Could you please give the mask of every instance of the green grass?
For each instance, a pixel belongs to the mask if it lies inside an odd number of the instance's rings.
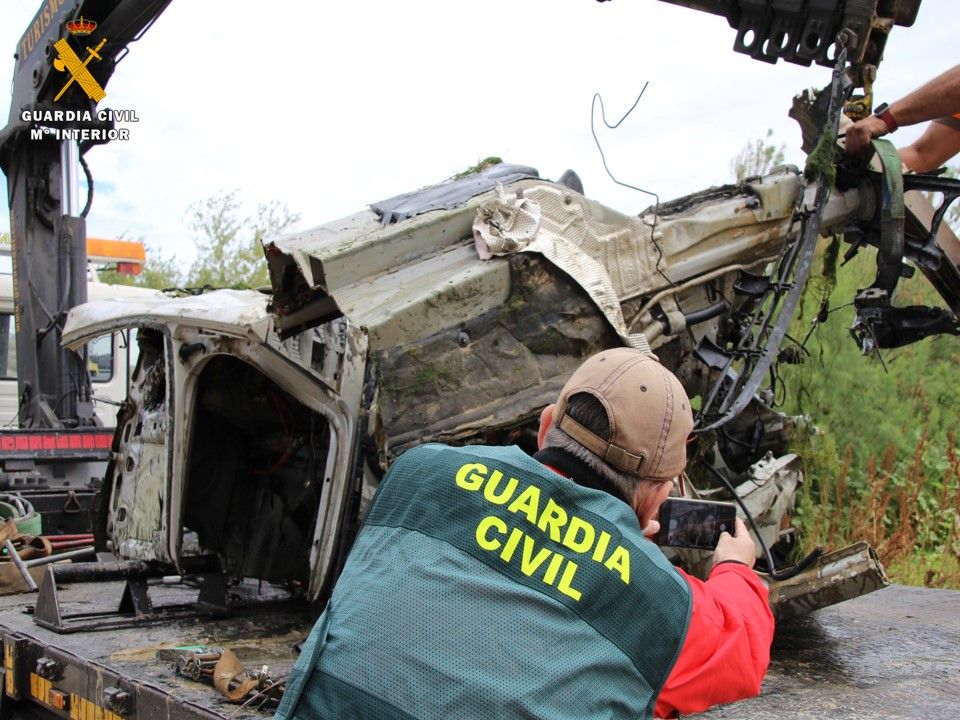
[[[904,348],[882,351],[883,363],[875,357],[863,357],[848,331],[855,315],[852,307],[840,308],[852,300],[858,289],[871,285],[875,271],[874,250],[867,249],[837,273],[836,284],[823,272],[811,281],[790,335],[801,340],[811,333],[806,346],[811,355],[803,365],[781,367],[780,376],[789,393],[783,410],[791,414],[809,414],[819,431],[796,440],[796,449],[804,455],[807,480],[800,497],[795,518],[809,547],[820,542],[832,548],[864,538],[876,546],[894,582],[960,588],[960,457],[953,433],[960,410],[957,369],[960,358],[960,338],[952,336],[931,337]],[[909,281],[901,281],[893,304],[945,304],[919,273]],[[812,323],[825,296],[832,310],[826,323],[817,326]],[[820,251],[829,252],[826,242]]]

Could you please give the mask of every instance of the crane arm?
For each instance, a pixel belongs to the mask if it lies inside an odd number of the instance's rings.
[[[108,141],[113,121],[97,119],[97,107],[118,61],[167,6],[170,0],[44,0],[17,45],[10,114],[6,125],[0,132],[0,167],[7,176],[12,244],[20,426],[25,427],[77,427],[95,424],[85,357],[59,346],[62,326],[68,309],[86,301],[86,225],[79,203],[77,175],[81,156],[93,146]]]

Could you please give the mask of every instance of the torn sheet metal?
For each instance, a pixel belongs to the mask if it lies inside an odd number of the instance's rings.
[[[487,216],[487,227],[511,211],[505,197],[532,197],[527,204],[546,212],[543,223],[533,225],[525,242],[534,240],[533,234],[548,232],[550,238],[570,237],[574,246],[584,246],[592,252],[551,252],[539,246],[533,247],[578,281],[627,343],[647,350],[643,336],[629,332],[619,308],[619,299],[669,282],[665,275],[656,280],[658,251],[651,243],[651,229],[641,219],[624,215],[589,200],[564,185],[532,179],[515,179],[507,172],[499,196],[493,189],[385,226],[375,212],[363,212],[307,231],[274,239],[265,246],[274,292],[273,307],[283,334],[313,326],[342,315],[369,332],[373,350],[402,345],[468,321],[504,303],[510,291],[507,268],[500,259],[480,260],[473,241],[475,219]],[[434,190],[447,188],[445,183],[410,195],[420,202]],[[498,166],[481,172],[479,182],[488,184]],[[512,252],[517,247],[496,248],[497,253]]]
[[[195,681],[211,684],[224,698],[234,703],[245,703],[260,700],[258,708],[275,707],[283,691],[284,682],[275,680],[270,674],[268,666],[263,665],[258,671],[248,670],[230,648],[210,646],[193,646],[160,650],[156,654],[158,660],[165,661],[173,660],[175,674]]]
[[[169,409],[168,387],[172,384],[166,344],[157,334],[139,333],[139,359],[132,377],[127,399],[118,415],[117,426],[120,452],[113,455],[105,473],[104,484],[111,497],[111,502],[101,507],[105,524],[116,554],[122,558],[153,561],[172,561],[167,534],[170,499],[169,480],[173,473],[171,458],[173,445],[172,424]]]
[[[501,258],[480,259],[488,254],[508,255],[520,251],[539,252],[577,281],[625,343],[646,348],[644,336],[659,325],[650,315],[655,298],[688,290],[763,263],[780,253],[788,240],[790,223],[802,185],[796,168],[786,168],[743,185],[716,188],[661,205],[658,217],[648,210],[640,217],[619,213],[558,183],[525,178],[469,198],[455,207],[433,210],[384,226],[375,212],[369,210],[302,232],[273,239],[264,246],[274,292],[272,307],[281,333],[290,334],[341,316],[368,330],[373,350],[409,343],[436,332],[465,323],[504,302],[510,290]],[[825,226],[844,222],[858,211],[857,189],[833,197],[824,214]],[[680,309],[685,313],[699,310],[699,297],[691,296]],[[670,330],[673,338],[683,328]]]
[[[770,587],[770,603],[778,620],[807,614],[815,610],[878,590],[890,584],[876,553],[866,542],[861,542],[821,556],[813,565],[794,577],[784,581],[773,581],[761,574]]]
[[[214,687],[225,697],[231,701],[236,702],[240,701],[260,684],[259,679],[247,672],[243,665],[232,651],[225,649],[214,667],[212,674]]]
[[[478,205],[487,197],[482,194],[453,209],[432,211],[392,225],[382,226],[375,213],[367,211],[297,234],[274,239],[264,246],[274,292],[272,307],[280,333],[285,335],[315,326],[344,315],[353,325],[367,329],[374,350],[406,343],[466,321],[501,304],[509,294],[508,271],[503,262],[481,263],[472,247],[470,226]]]
[[[421,442],[439,441],[456,443],[485,441],[533,421],[544,406],[554,400],[568,377],[586,356],[621,343],[594,304],[569,277],[538,254],[520,254],[508,259],[495,259],[507,272],[511,294],[504,302],[458,326],[374,354],[381,383],[378,407],[386,442],[392,455]]]
[[[495,197],[479,207],[473,225],[473,235],[479,257],[483,259],[520,252],[535,252],[541,254],[577,281],[597,305],[626,345],[647,352],[651,349],[643,333],[629,333],[620,306],[621,299],[635,295],[649,284],[649,277],[656,273],[658,252],[652,242],[652,231],[639,219],[622,215],[605,208],[602,216],[596,211],[599,207],[579,194],[559,185],[539,184],[509,193],[498,183]]]
[[[136,328],[139,357],[126,402],[121,407],[114,444],[97,507],[95,528],[100,543],[122,558],[178,564],[198,555],[219,554],[226,575],[302,585],[311,599],[319,599],[333,577],[340,549],[349,539],[342,525],[352,523],[358,418],[368,413],[361,400],[367,369],[367,334],[343,319],[282,339],[275,333],[267,295],[254,291],[218,290],[198,296],[149,298],[87,304],[72,310],[65,341],[78,344],[115,329]]]
[[[748,469],[747,480],[735,488],[739,497],[747,508],[759,528],[763,540],[769,548],[775,545],[780,538],[782,518],[790,516],[794,506],[796,493],[803,481],[802,464],[798,455],[792,453],[776,457],[769,453]],[[757,541],[757,556],[762,557],[762,546]]]
[[[151,297],[121,298],[93,301],[70,309],[61,339],[64,345],[75,349],[97,336],[143,322],[154,324],[169,322],[216,331],[229,336],[248,336],[262,341],[266,338],[272,322],[267,307],[269,296],[257,291],[223,289],[194,296],[172,297],[158,291]]]

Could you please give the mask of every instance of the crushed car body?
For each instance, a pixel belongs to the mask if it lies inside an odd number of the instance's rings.
[[[105,301],[78,307],[67,323],[63,340],[73,346],[122,326],[136,328],[140,352],[128,400],[119,411],[113,451],[95,513],[95,535],[121,558],[183,565],[189,557],[213,553],[222,559],[224,572],[233,577],[247,577],[300,586],[312,597],[320,597],[325,571],[334,562],[349,487],[354,486],[357,428],[361,412],[367,340],[363,332],[340,320],[281,341],[267,310],[268,296],[254,291],[222,291],[176,299],[159,294],[152,302]]]
[[[312,602],[324,602],[381,475],[398,454],[420,442],[507,443],[534,450],[536,419],[585,355],[623,343],[653,352],[680,377],[691,397],[707,401],[711,392],[739,377],[732,346],[747,332],[743,318],[770,304],[778,268],[798,243],[800,218],[816,215],[821,232],[869,228],[879,211],[875,184],[866,175],[835,190],[815,208],[817,186],[789,165],[741,184],[709,189],[630,216],[586,198],[568,172],[562,183],[544,180],[530,167],[498,164],[468,176],[375,204],[358,214],[265,244],[273,293],[225,290],[128,306],[118,303],[91,303],[72,310],[63,339],[74,347],[118,326],[137,327],[141,354],[129,399],[119,413],[113,456],[95,511],[97,540],[122,559],[166,562],[181,567],[193,556],[217,555],[226,575],[299,587]],[[762,540],[757,557],[773,546],[785,555],[797,540],[788,520],[802,476],[801,462],[786,447],[797,421],[774,410],[764,393],[751,391],[739,410],[720,420],[722,435],[701,421],[700,443],[709,443]],[[879,588],[888,582],[873,550],[861,544],[814,558],[787,576],[768,567],[774,605],[780,615],[798,614]],[[680,550],[674,558],[695,572],[706,570],[704,555]],[[708,481],[687,492],[715,498],[731,492]],[[956,244],[956,238],[942,225],[937,242]]]

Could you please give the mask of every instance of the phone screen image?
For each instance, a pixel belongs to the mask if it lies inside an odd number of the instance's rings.
[[[735,533],[736,508],[733,504],[709,501],[700,501],[683,498],[669,498],[661,506],[659,516],[660,530],[653,540],[659,545],[694,548],[713,550],[717,546],[721,532]]]

